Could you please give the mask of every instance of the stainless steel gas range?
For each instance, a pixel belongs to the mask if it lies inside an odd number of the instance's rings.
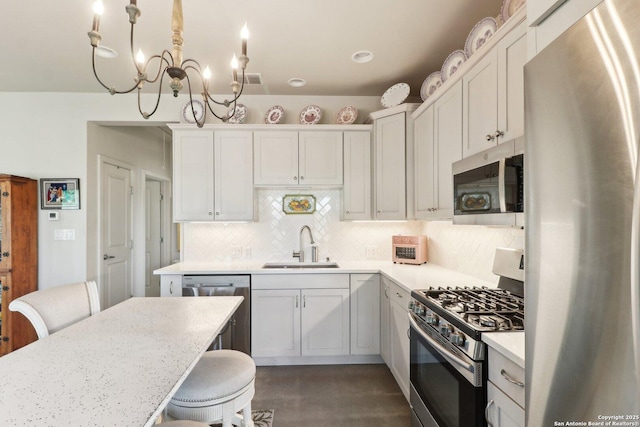
[[[410,399],[413,410],[411,427],[478,427],[487,425],[485,419],[487,367],[486,346],[480,339],[483,332],[524,331],[524,268],[522,251],[498,248],[492,271],[500,276],[498,288],[476,287],[444,288],[440,287],[412,291],[412,300],[409,304],[410,336]]]

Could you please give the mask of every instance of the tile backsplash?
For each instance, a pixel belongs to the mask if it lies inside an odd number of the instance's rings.
[[[298,249],[301,226],[309,225],[318,248],[320,260],[344,261],[391,260],[391,236],[395,234],[426,234],[429,238],[429,261],[439,265],[487,280],[495,281],[495,276],[490,273],[496,246],[523,248],[523,231],[516,229],[453,225],[449,222],[425,222],[417,221],[395,222],[360,222],[340,221],[341,203],[341,190],[290,190],[261,189],[256,191],[256,221],[251,223],[187,223],[183,225],[183,238],[181,262],[222,262],[255,260],[260,261],[293,261],[292,252]],[[312,214],[285,214],[282,209],[282,200],[285,194],[312,194],[316,199],[316,211]],[[308,237],[305,232],[303,240],[306,253],[310,255]]]

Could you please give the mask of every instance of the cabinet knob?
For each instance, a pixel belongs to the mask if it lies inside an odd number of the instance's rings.
[[[293,178],[296,182],[298,180],[297,176],[294,176]]]
[[[486,140],[489,141],[493,141],[495,139],[495,135],[489,134],[486,135]]]
[[[213,216],[213,212],[209,211],[211,212],[208,212],[209,217],[210,216]]]
[[[7,286],[2,286],[2,290],[4,291],[8,291],[10,288]]]
[[[2,255],[4,257],[9,257],[10,255],[10,253],[8,252],[3,252]]]
[[[350,215],[350,211],[346,211],[345,213],[346,215]]]
[[[504,136],[504,132],[499,130],[498,129],[495,133],[495,137],[498,138]]]
[[[221,215],[220,214],[220,212],[216,211],[215,214],[217,216]]]
[[[300,176],[300,180],[304,180],[304,176]]]

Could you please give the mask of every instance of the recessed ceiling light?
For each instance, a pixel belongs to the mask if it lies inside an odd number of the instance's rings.
[[[288,84],[293,87],[302,87],[306,85],[306,80],[305,80],[301,78],[291,78],[288,80]]]
[[[100,45],[96,47],[96,55],[97,55],[104,58],[114,58],[118,56],[118,53],[113,49],[106,46]]]
[[[372,60],[374,56],[372,52],[364,50],[360,51],[358,51],[353,54],[351,58],[355,62],[360,63],[364,63],[368,62]]]

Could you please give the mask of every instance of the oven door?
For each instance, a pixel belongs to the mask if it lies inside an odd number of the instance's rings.
[[[486,391],[484,387],[486,375],[486,365],[469,358],[413,314],[409,313],[410,325],[410,359],[411,405],[422,427],[475,427],[486,426],[483,412],[486,400]]]

